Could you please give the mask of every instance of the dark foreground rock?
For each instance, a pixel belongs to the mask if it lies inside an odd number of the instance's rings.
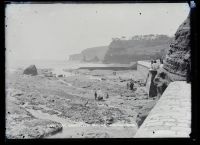
[[[29,67],[24,70],[23,74],[31,75],[34,76],[38,74],[37,69],[35,65],[30,65]]]

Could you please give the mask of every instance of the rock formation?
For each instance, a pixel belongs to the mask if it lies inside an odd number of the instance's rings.
[[[157,85],[157,87],[159,95],[161,95],[164,91],[170,82],[175,81],[186,80],[188,81],[190,77],[191,56],[190,51],[191,51],[190,44],[190,16],[188,16],[186,20],[181,24],[175,34],[175,37],[173,41],[170,45],[170,49],[169,49],[167,54],[165,57],[163,65],[163,68],[159,69],[157,74],[154,80],[154,81]]]
[[[30,65],[29,67],[24,70],[23,74],[32,75],[33,76],[38,74],[37,69],[35,65]]]
[[[169,51],[164,61],[164,65],[163,68],[169,72],[171,73],[185,77],[186,77],[187,73],[187,60],[190,64],[190,27],[190,21],[189,16],[179,27],[175,35],[175,38],[173,42],[171,43]]]

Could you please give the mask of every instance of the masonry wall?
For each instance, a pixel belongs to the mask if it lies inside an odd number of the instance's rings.
[[[187,83],[184,81],[177,81],[169,84],[169,85],[163,94],[149,114],[141,126],[138,130],[134,137],[137,138],[165,137],[189,137],[191,130],[191,85]]]
[[[142,74],[145,79],[146,79],[149,72],[150,64],[149,62],[139,61],[137,63],[137,71],[138,71]]]

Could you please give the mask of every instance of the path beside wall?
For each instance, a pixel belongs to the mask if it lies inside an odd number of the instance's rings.
[[[146,118],[134,137],[137,138],[142,138],[161,137],[189,137],[189,135],[191,131],[191,85],[187,83],[184,81],[177,81],[169,84],[169,85],[157,103]]]

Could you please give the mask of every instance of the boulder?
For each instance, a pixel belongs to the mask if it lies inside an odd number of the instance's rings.
[[[100,94],[97,98],[98,101],[103,100],[103,96],[100,96]]]
[[[36,75],[38,75],[37,69],[35,65],[31,65],[25,69],[23,73],[23,74],[35,76]]]
[[[53,74],[44,74],[45,77],[53,77]]]
[[[106,124],[109,125],[113,123],[114,122],[114,118],[113,117],[110,117],[106,118]]]
[[[61,74],[59,75],[57,76],[59,77],[65,77]]]

